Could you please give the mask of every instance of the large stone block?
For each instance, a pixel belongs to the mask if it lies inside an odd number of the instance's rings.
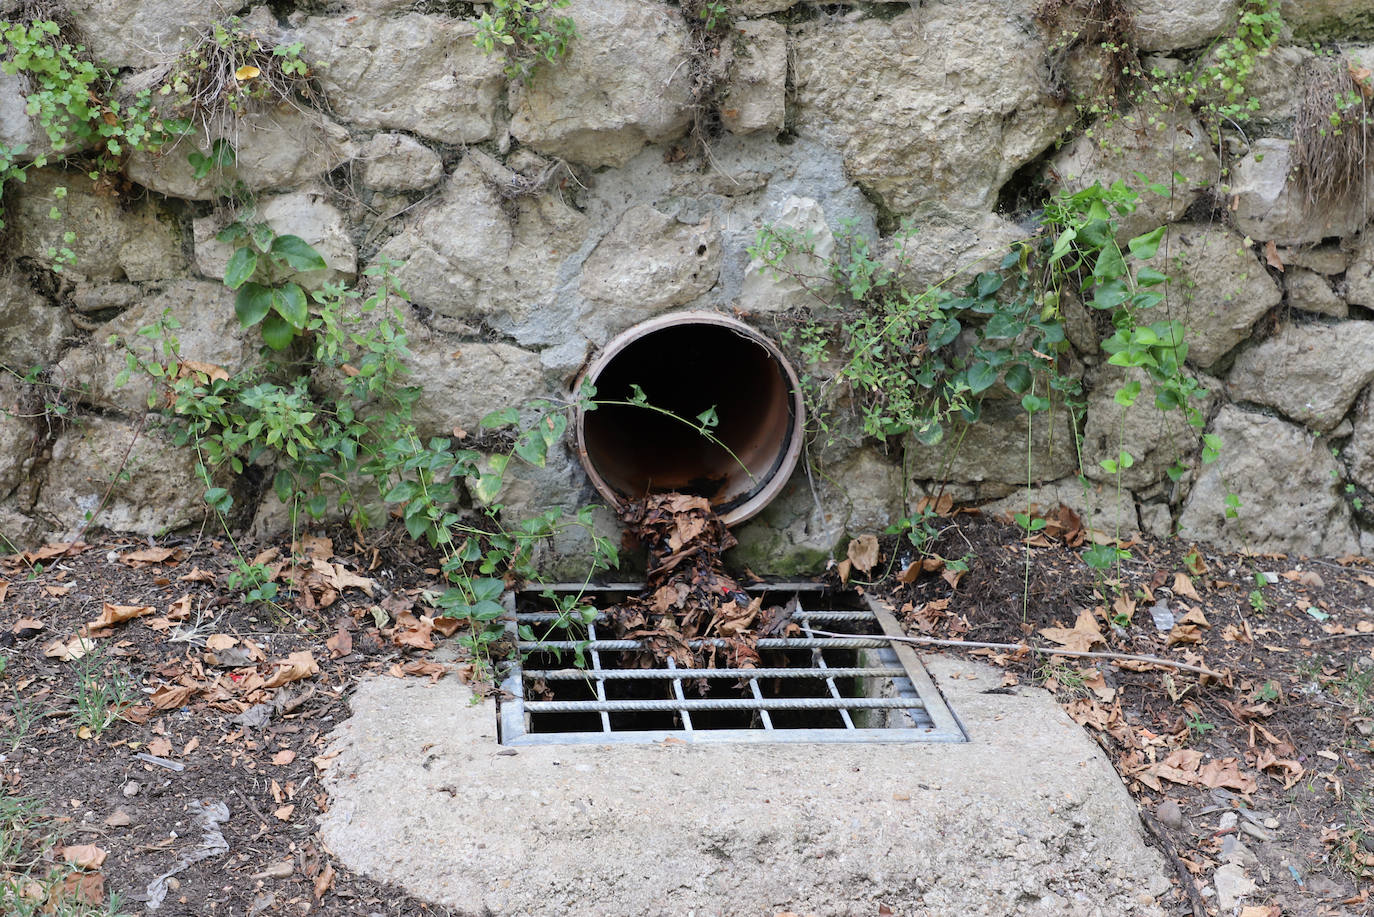
[[[1016,170],[1042,153],[1076,118],[1072,105],[1055,99],[1041,70],[1047,39],[1032,22],[1029,6],[996,0],[973,0],[961,3],[925,4],[889,17],[808,20],[794,29],[797,132],[841,147],[849,175],[892,210],[907,214],[923,201],[942,199],[951,206],[992,210],[999,190]]]
[[[1374,234],[1362,233],[1356,241],[1354,253],[1345,276],[1346,300],[1351,304],[1374,309]]]
[[[133,422],[87,415],[76,419],[55,441],[35,509],[57,537],[72,537],[90,517],[93,526],[115,532],[154,536],[203,521],[208,510],[202,498],[206,488],[196,474],[197,455],[192,448],[175,446],[149,425],[141,430]]]
[[[1345,463],[1352,480],[1368,491],[1374,492],[1374,398],[1368,388],[1358,401],[1353,418],[1353,434],[1342,453],[1341,458]]]
[[[413,418],[420,432],[427,436],[453,436],[455,428],[476,435],[480,420],[489,413],[509,407],[521,408],[533,399],[548,395],[539,354],[500,342],[456,342],[421,329],[411,329],[408,344],[413,356],[406,361],[410,372],[407,382],[421,387],[422,392],[413,409]]]
[[[1085,528],[1114,537],[1124,538],[1141,530],[1135,495],[1129,490],[1119,490],[1111,483],[1084,484],[1077,478],[1068,478],[1060,481],[1028,488],[1023,486],[1008,496],[980,506],[984,514],[1014,518],[1019,513],[1035,516],[1052,516],[1060,505],[1069,509],[1080,517]]]
[[[6,497],[14,491],[29,473],[34,455],[40,444],[38,429],[26,406],[25,386],[11,376],[3,375],[0,379],[0,497]],[[0,527],[0,536],[8,534]],[[5,546],[0,541],[0,550]]]
[[[46,366],[57,358],[65,340],[74,329],[64,309],[53,305],[32,289],[21,276],[11,272],[0,276],[0,366],[22,373],[35,366]]]
[[[731,38],[725,44],[731,49],[733,64],[720,109],[722,123],[731,133],[742,134],[765,131],[775,134],[784,127],[787,66],[786,30],[783,25],[766,19],[736,23]]]
[[[1134,43],[1140,50],[1159,51],[1203,47],[1224,34],[1234,33],[1237,22],[1240,0],[1126,0],[1125,7],[1129,11]]]
[[[1368,193],[1337,202],[1328,202],[1314,208],[1307,204],[1304,191],[1295,181],[1292,141],[1273,138],[1254,140],[1249,152],[1235,167],[1231,191],[1235,225],[1238,230],[1255,239],[1288,244],[1315,243],[1327,238],[1353,234],[1366,223],[1368,212]]]
[[[1240,235],[1222,227],[1186,224],[1170,227],[1152,265],[1170,276],[1168,301],[1148,319],[1177,319],[1187,329],[1188,362],[1205,369],[1215,363],[1249,335],[1256,320],[1282,300],[1281,290]]]
[[[1348,317],[1349,309],[1347,302],[1335,293],[1327,279],[1318,273],[1297,266],[1290,266],[1285,270],[1284,281],[1288,305],[1295,309],[1341,319]]]
[[[829,271],[829,261],[835,250],[835,239],[820,204],[812,198],[790,197],[774,206],[766,221],[794,242],[793,251],[782,259],[783,270],[776,270],[760,258],[752,258],[746,268],[738,306],[746,312],[773,312],[817,306],[829,301],[836,287]]]
[[[1322,432],[1331,431],[1344,418],[1359,393],[1374,377],[1374,364],[1369,355],[1374,352],[1374,321],[1348,321],[1331,324],[1286,325],[1273,336],[1239,355],[1228,378],[1227,388],[1233,400],[1266,405],[1292,419]]]
[[[580,291],[591,303],[583,320],[602,333],[614,333],[668,309],[681,306],[707,293],[716,284],[721,262],[720,234],[710,217],[694,226],[645,204],[630,207],[592,252],[583,265]]]
[[[1301,35],[1338,35],[1344,38],[1358,37],[1365,38],[1374,38],[1374,8],[1365,0],[1283,0],[1281,12],[1285,22]]]
[[[31,170],[25,184],[15,185],[14,198],[6,216],[12,231],[10,253],[16,256],[27,256],[44,265],[53,265],[64,249],[70,249],[74,260],[61,268],[66,275],[78,280],[160,280],[184,275],[187,267],[181,248],[181,236],[177,221],[146,199],[125,207],[114,193],[96,185],[84,174],[45,169]],[[65,235],[70,232],[74,237],[69,243]],[[55,220],[50,214],[55,210],[60,215]]]
[[[65,11],[77,30],[81,41],[95,58],[107,66],[117,69],[127,67],[150,67],[173,60],[181,51],[197,41],[213,22],[237,12],[248,4],[239,0],[211,3],[200,0],[65,0]]]
[[[477,30],[474,22],[440,15],[408,14],[390,18],[363,12],[355,15],[311,17],[293,35],[305,44],[303,57],[328,63],[319,69],[319,79],[335,114],[343,120],[367,129],[405,130],[446,143],[463,144],[489,140],[496,132],[499,99],[505,83],[502,56],[486,54],[472,43]]]
[[[385,133],[374,136],[361,149],[358,156],[361,184],[369,189],[386,192],[419,190],[432,186],[443,177],[443,167],[439,154],[405,134]]]
[[[939,284],[952,291],[959,291],[979,272],[996,269],[1015,242],[1025,239],[1030,232],[1005,217],[981,211],[952,210],[936,203],[921,206],[913,216],[914,233],[908,236],[893,235],[884,247],[883,261],[886,266],[896,271],[908,288],[917,291]]]
[[[1083,133],[1053,158],[1053,168],[1065,187],[1075,190],[1096,182],[1106,187],[1121,179],[1141,194],[1136,211],[1121,219],[1121,234],[1127,239],[1182,217],[1202,189],[1209,187],[1219,172],[1216,154],[1205,130],[1189,112],[1153,112],[1156,121],[1152,124],[1147,107],[1094,124],[1091,136]],[[1171,186],[1167,197],[1147,189],[1137,175],[1143,175],[1148,182]]]
[[[937,446],[925,446],[909,435],[905,441],[907,477],[912,480],[969,483],[991,482],[1018,486],[1060,479],[1077,471],[1077,453],[1074,429],[1070,412],[1063,404],[1054,404],[1051,410],[1028,415],[1017,401],[985,399],[982,406],[982,415],[979,421],[962,428],[950,428]]]
[[[1222,439],[1220,459],[1204,468],[1190,492],[1179,521],[1180,535],[1228,549],[1261,552],[1288,552],[1306,555],[1341,555],[1360,551],[1348,504],[1339,493],[1340,469],[1325,442],[1286,422],[1228,405],[1217,415],[1211,431]],[[1227,496],[1234,493],[1241,503],[1235,518],[1227,519]]]
[[[169,332],[177,338],[177,351],[182,359],[215,364],[232,374],[239,372],[253,360],[261,342],[257,329],[241,329],[233,309],[234,294],[220,283],[186,280],[173,283],[101,326],[86,345],[68,352],[55,369],[56,380],[76,391],[79,400],[96,406],[133,414],[146,410],[149,395],[156,390],[153,380],[143,373],[133,373],[125,386],[116,385],[117,376],[126,368],[126,354],[131,351],[146,360],[166,361],[159,341],[137,333],[165,316],[173,317],[181,327]]]
[[[418,209],[404,228],[383,247],[379,255],[404,263],[397,273],[401,284],[417,304],[450,318],[487,320],[504,327],[521,324],[551,305],[560,282],[560,266],[580,249],[587,234],[587,218],[550,193],[543,192],[508,202],[499,189],[516,183],[519,178],[482,153],[473,150],[454,170],[441,192],[428,207]]]
[[[687,30],[678,11],[659,0],[575,0],[564,12],[575,20],[578,32],[568,54],[556,63],[539,65],[530,86],[512,85],[511,135],[538,151],[592,166],[622,166],[645,145],[680,137],[688,128],[691,74],[687,45]]]
[[[240,117],[219,117],[193,138],[186,138],[157,152],[140,151],[130,154],[124,170],[131,180],[163,195],[192,200],[211,200],[223,195],[224,189],[240,181],[250,191],[286,188],[315,179],[351,158],[357,149],[347,130],[323,114],[284,104],[266,110],[249,112]],[[235,153],[234,163],[198,178],[188,157],[192,153],[207,155],[216,139],[230,141]]]
[[[1202,431],[1190,425],[1185,414],[1178,409],[1162,410],[1155,405],[1156,386],[1143,370],[1132,370],[1124,374],[1111,367],[1112,372],[1101,373],[1094,381],[1089,395],[1082,450],[1086,476],[1099,481],[1116,481],[1116,476],[1105,471],[1100,464],[1104,460],[1117,460],[1119,451],[1132,455],[1133,465],[1121,471],[1121,481],[1126,488],[1142,490],[1163,480],[1169,467],[1198,451]],[[1205,418],[1215,401],[1218,387],[1215,380],[1204,378],[1197,380],[1209,395],[1191,403]],[[1123,407],[1115,402],[1115,392],[1121,385],[1131,381],[1141,383],[1141,392],[1133,406]]]
[[[266,223],[279,235],[295,235],[313,247],[325,261],[327,269],[297,275],[293,278],[309,290],[328,282],[349,282],[357,275],[357,250],[350,236],[350,229],[344,214],[330,202],[330,195],[322,189],[309,189],[275,196],[262,200],[257,207],[256,219]],[[229,259],[236,246],[217,240],[216,235],[223,227],[224,220],[216,215],[194,220],[193,228],[196,268],[204,276],[213,280],[222,280]]]

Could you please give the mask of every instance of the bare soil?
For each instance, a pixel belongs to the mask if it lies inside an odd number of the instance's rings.
[[[475,676],[470,663],[436,661],[435,652],[462,636],[449,622],[432,620],[425,592],[441,588],[436,560],[392,535],[361,545],[346,531],[300,543],[239,547],[250,558],[262,551],[280,586],[276,605],[247,603],[225,584],[238,556],[232,545],[206,539],[165,539],[153,544],[115,539],[6,557],[0,570],[0,774],[7,797],[31,797],[64,827],[66,845],[94,844],[108,856],[86,872],[91,888],[120,897],[124,913],[143,913],[151,884],[206,844],[203,803],[222,802],[230,816],[219,828],[227,847],[170,877],[159,915],[413,915],[449,912],[343,870],[315,837],[316,818],[330,803],[316,775],[328,732],[348,714],[349,688],[362,677]],[[1006,671],[1003,688],[1042,683],[1098,739],[1139,804],[1146,830],[1176,871],[1170,913],[1218,914],[1217,871],[1233,862],[1257,888],[1243,900],[1243,917],[1367,913],[1374,865],[1374,568],[1364,559],[1225,555],[1183,543],[1135,542],[1118,570],[1094,571],[1079,556],[1090,538],[1071,516],[1055,517],[1028,541],[1013,524],[960,512],[940,519],[942,531],[925,562],[902,535],[859,546],[847,577],[892,604],[913,636],[1001,643],[1013,648],[976,651]],[[126,679],[132,702],[108,728],[94,731],[76,708],[91,679]],[[1031,653],[1031,646],[1156,656],[1210,668],[1222,676],[1213,680],[1155,665]]]

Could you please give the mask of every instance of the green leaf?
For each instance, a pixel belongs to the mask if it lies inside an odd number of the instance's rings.
[[[264,342],[274,350],[280,351],[289,347],[297,334],[296,330],[283,318],[277,312],[272,312],[265,317],[262,323],[261,331]]]
[[[306,297],[301,287],[297,284],[288,282],[281,287],[273,291],[272,298],[273,309],[297,331],[303,330],[309,317],[308,307]]]
[[[298,236],[288,234],[275,237],[271,244],[271,253],[286,261],[289,266],[298,271],[320,270],[327,267],[325,260],[315,249]]]
[[[967,378],[970,389],[973,394],[979,394],[987,389],[996,382],[998,375],[998,369],[987,362],[978,362],[969,367]]]
[[[1136,279],[1138,285],[1144,287],[1155,286],[1167,282],[1168,276],[1160,271],[1147,267],[1143,267],[1137,272]]]
[[[1029,393],[1023,395],[1021,403],[1023,408],[1027,413],[1032,414],[1040,412],[1048,409],[1050,405],[1049,399]]]
[[[514,449],[516,454],[530,464],[536,467],[545,467],[548,445],[537,430],[528,430],[517,439]]]
[[[1128,247],[1132,255],[1141,260],[1149,260],[1154,257],[1165,233],[1165,227],[1161,226],[1148,233],[1135,237],[1128,242]]]
[[[256,270],[258,261],[258,253],[250,247],[246,246],[235,250],[229,259],[224,274],[224,282],[230,289],[237,290],[252,277]]]
[[[1115,403],[1123,407],[1131,407],[1135,402],[1141,391],[1141,383],[1137,380],[1129,383],[1116,390],[1114,397]]]
[[[1017,394],[1023,394],[1029,389],[1032,379],[1030,369],[1023,364],[1016,364],[1007,370],[1004,381],[1008,389]]]
[[[714,405],[697,415],[696,419],[700,423],[703,430],[715,427],[719,425],[719,418],[717,412],[716,406]]]
[[[956,339],[961,331],[961,324],[957,319],[949,318],[932,322],[928,331],[928,346],[932,349],[937,349],[950,343]]]
[[[233,501],[228,491],[223,488],[209,488],[204,495],[204,501],[211,507],[220,512],[227,512],[232,506]]]
[[[984,329],[984,337],[989,340],[999,340],[1016,338],[1025,329],[1026,323],[1011,313],[999,312],[991,317]]]
[[[240,287],[236,296],[235,309],[238,319],[243,327],[251,327],[261,322],[271,309],[272,303],[272,290],[255,282],[247,282]]]
[[[509,406],[489,413],[479,421],[479,427],[491,429],[498,428],[519,422],[519,413],[517,408]]]
[[[977,294],[978,298],[987,298],[999,290],[1003,283],[1003,279],[999,274],[988,272],[983,272],[978,275],[977,280]]]

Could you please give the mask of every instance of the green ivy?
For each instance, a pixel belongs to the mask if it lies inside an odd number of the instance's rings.
[[[500,51],[506,56],[505,75],[528,84],[532,81],[535,68],[542,62],[555,63],[567,54],[572,41],[577,38],[576,24],[571,17],[552,15],[552,10],[568,7],[569,0],[492,0],[491,9],[484,12],[478,20],[474,44],[488,54]]]

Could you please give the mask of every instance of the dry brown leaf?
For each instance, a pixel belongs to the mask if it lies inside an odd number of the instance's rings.
[[[195,688],[184,685],[163,685],[156,689],[149,698],[154,708],[164,710],[172,710],[184,706],[196,692]]]
[[[181,754],[185,756],[189,755],[199,747],[200,741],[198,737],[193,737],[184,747]]]
[[[329,578],[332,585],[341,592],[348,588],[358,588],[369,597],[373,596],[373,590],[376,584],[374,580],[353,573],[340,564],[329,564],[332,572]]]
[[[1116,688],[1108,686],[1102,673],[1095,669],[1081,670],[1083,685],[1093,692],[1101,701],[1109,703],[1114,700],[1116,693]]]
[[[1281,917],[1281,910],[1279,906],[1275,905],[1250,905],[1242,907],[1239,917]]]
[[[464,625],[464,622],[457,618],[442,616],[434,618],[433,623],[434,631],[446,638],[451,637]]]
[[[88,638],[75,636],[66,641],[56,640],[46,646],[44,652],[46,657],[59,659],[65,661],[71,661],[79,659],[91,652],[95,647],[94,641]]]
[[[842,584],[847,584],[849,580],[852,564],[850,560],[846,559],[836,564],[836,569],[837,575]]]
[[[170,757],[173,753],[173,747],[171,741],[165,737],[157,737],[148,743],[147,750],[150,754],[160,757]]]
[[[1189,599],[1200,603],[1201,599],[1196,591],[1193,583],[1190,577],[1181,571],[1175,574],[1173,586],[1173,592],[1178,596]]]
[[[177,378],[186,378],[193,373],[203,374],[210,382],[228,380],[231,376],[225,368],[213,363],[191,360],[180,360],[178,366]]]
[[[310,651],[305,650],[291,653],[285,660],[279,660],[274,663],[275,668],[269,677],[260,687],[269,688],[275,688],[287,683],[311,677],[319,673],[319,668]]]
[[[870,572],[877,563],[879,556],[879,546],[878,539],[873,534],[864,534],[850,541],[847,550],[847,557],[854,569],[866,574]]]
[[[448,671],[446,666],[436,662],[427,660],[415,660],[393,668],[397,670],[391,673],[399,677],[406,675],[415,676],[425,676],[430,677],[431,681],[436,682]]]
[[[134,568],[139,568],[151,565],[170,562],[175,564],[185,558],[185,550],[178,548],[171,548],[149,547],[118,555],[118,561]]]
[[[0,579],[0,602],[4,601],[6,597],[9,584],[7,580]]]
[[[322,898],[332,887],[335,877],[335,871],[332,865],[327,863],[316,877],[313,884],[314,895],[317,900]]]
[[[279,807],[273,811],[273,815],[278,819],[282,821],[288,821],[293,813],[295,808],[294,804],[287,804]]]
[[[156,610],[152,605],[117,605],[107,602],[103,606],[101,614],[96,620],[89,622],[88,627],[93,630],[111,627],[116,624],[123,623],[138,617],[154,614]]]
[[[283,749],[275,754],[271,760],[272,764],[279,766],[284,766],[289,765],[295,761],[296,754],[293,750],[287,749]]]
[[[174,621],[188,620],[192,609],[193,597],[188,593],[169,605],[167,619]]]
[[[25,638],[30,637],[45,627],[44,622],[28,617],[21,617],[14,624],[11,629],[11,633],[20,638]]]
[[[210,634],[206,639],[205,643],[205,647],[208,651],[217,653],[230,648],[238,644],[238,638],[225,634],[217,634]]]
[[[87,870],[95,870],[100,868],[107,856],[107,851],[93,844],[84,844],[61,847],[60,852],[65,862],[80,869]]]
[[[1272,239],[1264,244],[1264,252],[1267,264],[1280,272],[1284,272],[1285,268],[1284,264],[1278,252],[1276,244]]]
[[[1053,627],[1040,629],[1039,634],[1071,651],[1090,651],[1095,645],[1105,645],[1105,639],[1090,608],[1081,610],[1074,628]]]
[[[195,567],[190,572],[178,578],[178,582],[208,582],[212,583],[216,580],[214,574]]]
[[[407,611],[398,617],[397,624],[392,636],[392,642],[397,646],[428,650],[435,648],[431,635],[433,628],[433,619],[423,615],[417,618]]]
[[[68,595],[74,587],[74,582],[61,585],[45,585],[42,587],[45,593],[51,597],[60,597]]]
[[[341,627],[335,634],[326,641],[326,647],[330,651],[331,657],[337,659],[350,655],[352,651],[352,637],[349,631]]]

